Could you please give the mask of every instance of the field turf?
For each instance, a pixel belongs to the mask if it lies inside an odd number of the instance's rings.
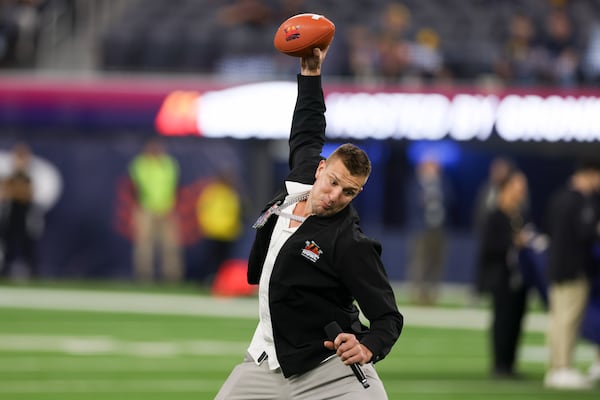
[[[92,290],[96,307],[90,307],[82,291],[67,289],[55,290],[62,295],[62,303],[56,303],[46,288],[40,289],[38,297],[30,295],[37,289],[26,288],[25,304],[14,304],[1,297],[16,294],[20,289],[0,287],[0,400],[87,400],[144,399],[193,400],[212,399],[233,366],[241,360],[256,323],[252,310],[254,300],[210,303],[205,312],[201,306],[208,296],[196,293],[177,294],[120,290],[106,291]],[[600,399],[600,386],[586,393],[545,390],[542,384],[545,359],[544,333],[540,331],[527,331],[522,346],[520,368],[526,377],[521,381],[498,381],[489,378],[487,332],[478,327],[449,328],[447,324],[421,324],[414,326],[407,317],[405,330],[391,354],[376,366],[391,399],[432,400],[440,399],[451,400]],[[593,358],[591,345],[579,345],[578,362],[580,367],[586,367]],[[169,303],[169,307],[145,307],[151,301],[161,304]],[[123,310],[114,309],[122,302]]]

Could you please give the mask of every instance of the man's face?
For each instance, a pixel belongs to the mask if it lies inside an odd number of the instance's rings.
[[[312,214],[323,216],[328,216],[333,215],[345,208],[360,192],[366,182],[367,177],[353,177],[340,159],[332,159],[328,161],[321,161],[315,174],[316,179],[310,194],[309,205]]]
[[[527,192],[527,181],[525,175],[521,174],[517,174],[511,178],[509,185],[510,194],[511,196],[517,204],[522,204],[526,200]]]

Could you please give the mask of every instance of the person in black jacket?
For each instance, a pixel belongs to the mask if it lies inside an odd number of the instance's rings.
[[[0,182],[0,277],[10,278],[14,273],[16,262],[21,261],[25,266],[30,279],[39,279],[39,271],[37,259],[37,241],[41,232],[43,223],[40,212],[34,200],[34,181],[32,175],[32,163],[33,155],[28,145],[24,143],[16,143],[12,150],[12,172]],[[2,249],[4,249],[4,257],[2,257]]]
[[[560,389],[585,389],[591,386],[590,381],[573,366],[574,351],[586,305],[588,301],[592,279],[597,269],[593,253],[593,247],[600,237],[600,213],[595,197],[600,189],[600,164],[595,160],[581,162],[572,176],[567,187],[560,190],[551,200],[547,221],[547,228],[550,239],[547,268],[549,284],[549,327],[547,336],[550,353],[549,368],[545,378],[545,386]]]
[[[512,169],[499,184],[495,209],[487,214],[481,226],[480,271],[480,289],[484,292],[489,292],[492,300],[492,310],[491,343],[493,358],[492,373],[493,377],[511,379],[519,376],[515,368],[516,355],[519,341],[522,331],[522,322],[526,307],[527,288],[523,281],[519,259],[519,252],[526,245],[528,233],[526,226],[526,217],[523,212],[523,205],[527,197],[527,180],[522,172]]]
[[[301,72],[298,76],[298,92],[289,141],[289,173],[280,193],[267,205],[255,225],[256,235],[249,258],[248,282],[259,285],[259,322],[244,361],[234,369],[217,395],[216,399],[378,399],[386,399],[387,395],[373,365],[388,354],[400,335],[403,325],[403,317],[398,310],[395,297],[380,256],[382,246],[362,233],[357,213],[350,203],[363,189],[371,170],[371,165],[366,153],[353,144],[343,144],[326,159],[320,157],[325,140],[325,108],[320,72],[327,50],[314,49],[314,55],[301,58]],[[370,387],[365,388],[356,380],[350,364],[361,365]],[[330,342],[325,332],[324,327],[335,320],[343,331]],[[362,324],[355,301],[369,323],[369,328]]]

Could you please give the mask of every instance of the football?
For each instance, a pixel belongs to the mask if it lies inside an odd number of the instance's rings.
[[[312,55],[312,48],[318,48],[323,49],[327,47],[333,39],[335,32],[335,25],[328,19],[321,15],[309,13],[295,15],[289,18],[282,23],[277,30],[274,37],[274,47],[279,51],[290,56],[297,57],[302,57],[308,55]]]

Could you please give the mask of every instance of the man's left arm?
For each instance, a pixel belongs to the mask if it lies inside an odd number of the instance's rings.
[[[345,252],[340,263],[342,280],[357,301],[361,310],[370,323],[369,332],[360,338],[360,343],[372,352],[372,362],[376,362],[382,359],[388,354],[399,337],[403,327],[403,316],[398,310],[394,293],[380,256],[381,248],[379,243],[364,237],[356,242]]]

